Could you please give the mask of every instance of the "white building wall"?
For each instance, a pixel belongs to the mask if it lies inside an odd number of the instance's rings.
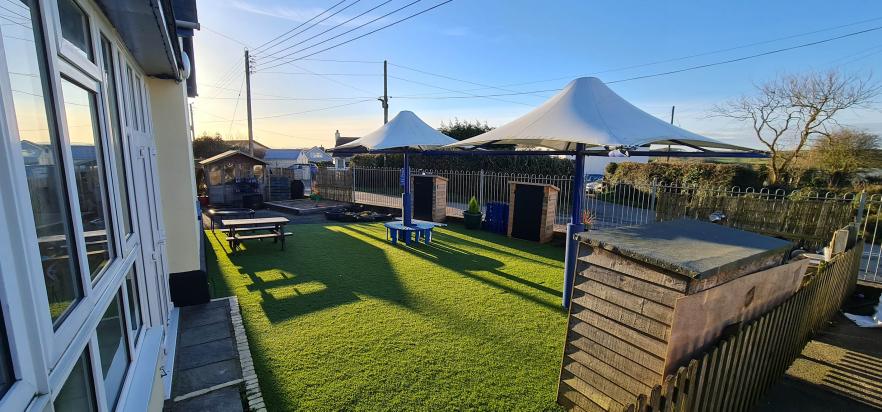
[[[196,186],[193,170],[194,161],[188,125],[188,112],[186,92],[184,84],[171,81],[151,78],[147,80],[153,119],[153,127],[156,146],[161,198],[167,246],[167,255],[170,273],[197,270],[201,267],[199,257],[200,228],[197,221]]]

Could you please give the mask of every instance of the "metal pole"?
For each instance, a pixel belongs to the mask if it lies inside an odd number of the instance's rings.
[[[404,152],[403,157],[403,169],[402,173],[403,177],[402,212],[402,217],[404,225],[412,225],[412,220],[410,184],[410,172],[408,154]]]
[[[672,106],[671,113],[670,124],[673,125],[674,123],[675,106]],[[669,144],[667,148],[667,152],[670,152],[671,150],[671,145]],[[670,156],[668,156],[666,160],[666,162],[670,162]]]
[[[254,156],[254,142],[253,137],[252,116],[251,93],[251,83],[250,79],[251,71],[251,65],[248,48],[246,48],[244,53],[245,65],[246,95],[247,118],[248,130],[248,141],[249,155]]]
[[[388,123],[388,107],[389,109],[388,100],[389,100],[388,93],[388,77],[387,62],[388,61],[384,60],[383,65],[383,81],[384,95],[377,99],[381,101],[384,112],[384,124]]]
[[[575,234],[585,231],[581,218],[583,206],[582,205],[585,192],[584,174],[585,168],[585,157],[582,153],[585,149],[585,145],[580,143],[576,145],[576,152],[574,166],[572,196],[571,222],[567,227],[566,252],[564,266],[565,271],[564,276],[564,284],[562,298],[562,307],[569,308],[575,276],[578,243],[574,238]]]

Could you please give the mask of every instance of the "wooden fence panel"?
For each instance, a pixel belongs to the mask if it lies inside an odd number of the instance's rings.
[[[353,202],[353,191],[352,169],[345,170],[325,169],[319,168],[315,178],[315,186],[322,198],[344,202]]]
[[[647,412],[690,411],[746,411],[751,409],[767,390],[779,380],[810,339],[838,309],[854,287],[864,245],[859,241],[854,247],[818,268],[815,273],[799,291],[769,312],[741,327],[739,331],[715,344],[703,354],[664,379],[663,384],[654,386],[648,393],[639,394],[632,403],[619,410]]]

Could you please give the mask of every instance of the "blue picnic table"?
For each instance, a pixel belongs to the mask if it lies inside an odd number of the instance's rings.
[[[439,224],[427,222],[419,222],[415,221],[409,225],[405,225],[402,221],[392,221],[384,224],[387,230],[387,240],[391,240],[391,244],[397,244],[397,240],[403,240],[408,246],[414,241],[418,243],[422,237],[424,243],[428,245],[431,241],[432,231]]]

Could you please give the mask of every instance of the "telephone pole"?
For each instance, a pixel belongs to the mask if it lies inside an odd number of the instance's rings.
[[[672,106],[671,113],[670,124],[672,125],[674,124],[675,106]],[[669,153],[671,150],[671,146],[669,143],[667,150]],[[666,162],[670,162],[670,157],[668,154],[666,161]]]
[[[387,72],[388,74],[387,67],[387,62],[388,61],[384,60],[383,64],[383,70],[384,96],[377,98],[381,103],[382,107],[384,111],[384,124],[388,123],[388,87],[387,89],[388,84],[387,79],[388,79]]]
[[[250,156],[254,156],[254,145],[252,121],[251,89],[251,83],[250,79],[251,71],[251,63],[249,55],[249,50],[246,48],[244,52],[245,66],[246,94],[247,121],[248,129],[248,147]]]

